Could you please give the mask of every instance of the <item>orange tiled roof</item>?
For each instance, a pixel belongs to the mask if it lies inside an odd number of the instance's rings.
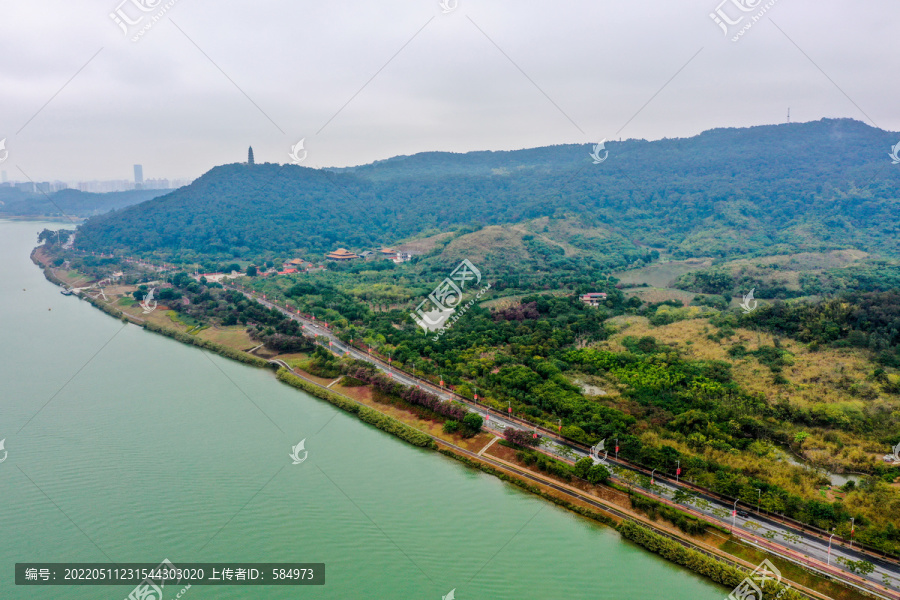
[[[348,251],[344,248],[340,248],[333,252],[326,255],[327,258],[334,259],[347,259],[358,258],[358,255]]]

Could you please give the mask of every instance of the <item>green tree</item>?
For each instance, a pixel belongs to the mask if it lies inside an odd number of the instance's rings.
[[[573,471],[576,476],[582,479],[587,479],[591,468],[593,465],[593,461],[590,457],[586,457],[577,461],[573,467]]]
[[[587,480],[593,484],[604,483],[608,482],[611,474],[607,468],[600,464],[592,466],[588,472]]]
[[[479,414],[470,411],[463,419],[462,425],[463,431],[466,437],[471,437],[477,434],[481,431],[483,420]]]

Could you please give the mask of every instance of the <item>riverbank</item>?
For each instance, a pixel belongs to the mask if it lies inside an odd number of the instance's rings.
[[[325,400],[346,411],[355,414],[358,418],[421,448],[440,447],[442,453],[485,471],[481,465],[494,469],[478,459],[467,456],[467,452],[429,433],[423,432],[375,408],[370,407],[346,394],[335,392],[284,370],[278,373],[279,380]],[[132,306],[124,306],[117,302],[84,296],[92,305],[117,318],[129,320],[148,330],[203,348],[256,367],[270,366],[270,362],[239,348],[213,342],[174,328],[177,324],[169,318],[172,327],[164,327],[158,324],[167,320],[162,310],[145,319],[127,311]],[[611,517],[606,517],[586,503],[576,495],[566,498],[567,492],[562,492],[557,488],[542,489],[523,479],[512,470],[501,478],[583,516],[608,525],[613,525],[619,521]],[[54,275],[48,264],[44,265],[46,278],[59,284],[62,280]],[[650,519],[634,516],[645,527],[661,531]],[[667,535],[680,537],[684,543],[694,545],[688,538],[667,531]],[[752,564],[737,563],[746,568],[751,568]],[[484,471],[497,476],[503,472]],[[840,598],[853,596],[834,595]]]

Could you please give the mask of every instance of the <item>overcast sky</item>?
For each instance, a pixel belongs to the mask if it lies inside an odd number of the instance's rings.
[[[218,164],[245,161],[247,145],[253,145],[257,162],[289,162],[290,147],[305,137],[306,166],[346,166],[416,152],[523,148],[565,143],[594,143],[601,139],[683,137],[716,127],[783,123],[789,106],[793,122],[848,116],[891,131],[900,131],[900,45],[900,8],[895,0],[872,0],[867,2],[775,0],[722,0],[554,2],[446,0],[446,14],[437,0],[387,0],[360,2],[189,0],[0,0],[0,139],[6,138],[7,159],[0,167],[12,179],[63,180],[132,178],[132,164],[143,163],[145,177],[194,178]],[[725,31],[709,16],[719,7],[719,19],[742,20]],[[118,10],[119,19],[142,20],[125,31],[109,16]],[[164,13],[136,42],[131,39],[160,12]],[[731,40],[748,22],[753,24],[736,42]]]

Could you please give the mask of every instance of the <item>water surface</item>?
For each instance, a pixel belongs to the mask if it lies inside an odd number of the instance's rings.
[[[7,459],[0,467],[0,599],[125,599],[131,587],[18,587],[13,584],[13,564],[26,561],[135,562],[325,562],[328,582],[322,587],[193,587],[181,597],[190,600],[333,598],[440,599],[455,587],[457,600],[508,598],[537,599],[721,600],[728,591],[621,540],[618,534],[433,452],[420,450],[363,423],[328,404],[277,382],[270,371],[251,368],[119,322],[76,298],[62,296],[27,257],[43,224],[0,221],[0,391],[0,439],[6,438]],[[290,449],[304,438],[310,457],[300,465],[291,465]]]

